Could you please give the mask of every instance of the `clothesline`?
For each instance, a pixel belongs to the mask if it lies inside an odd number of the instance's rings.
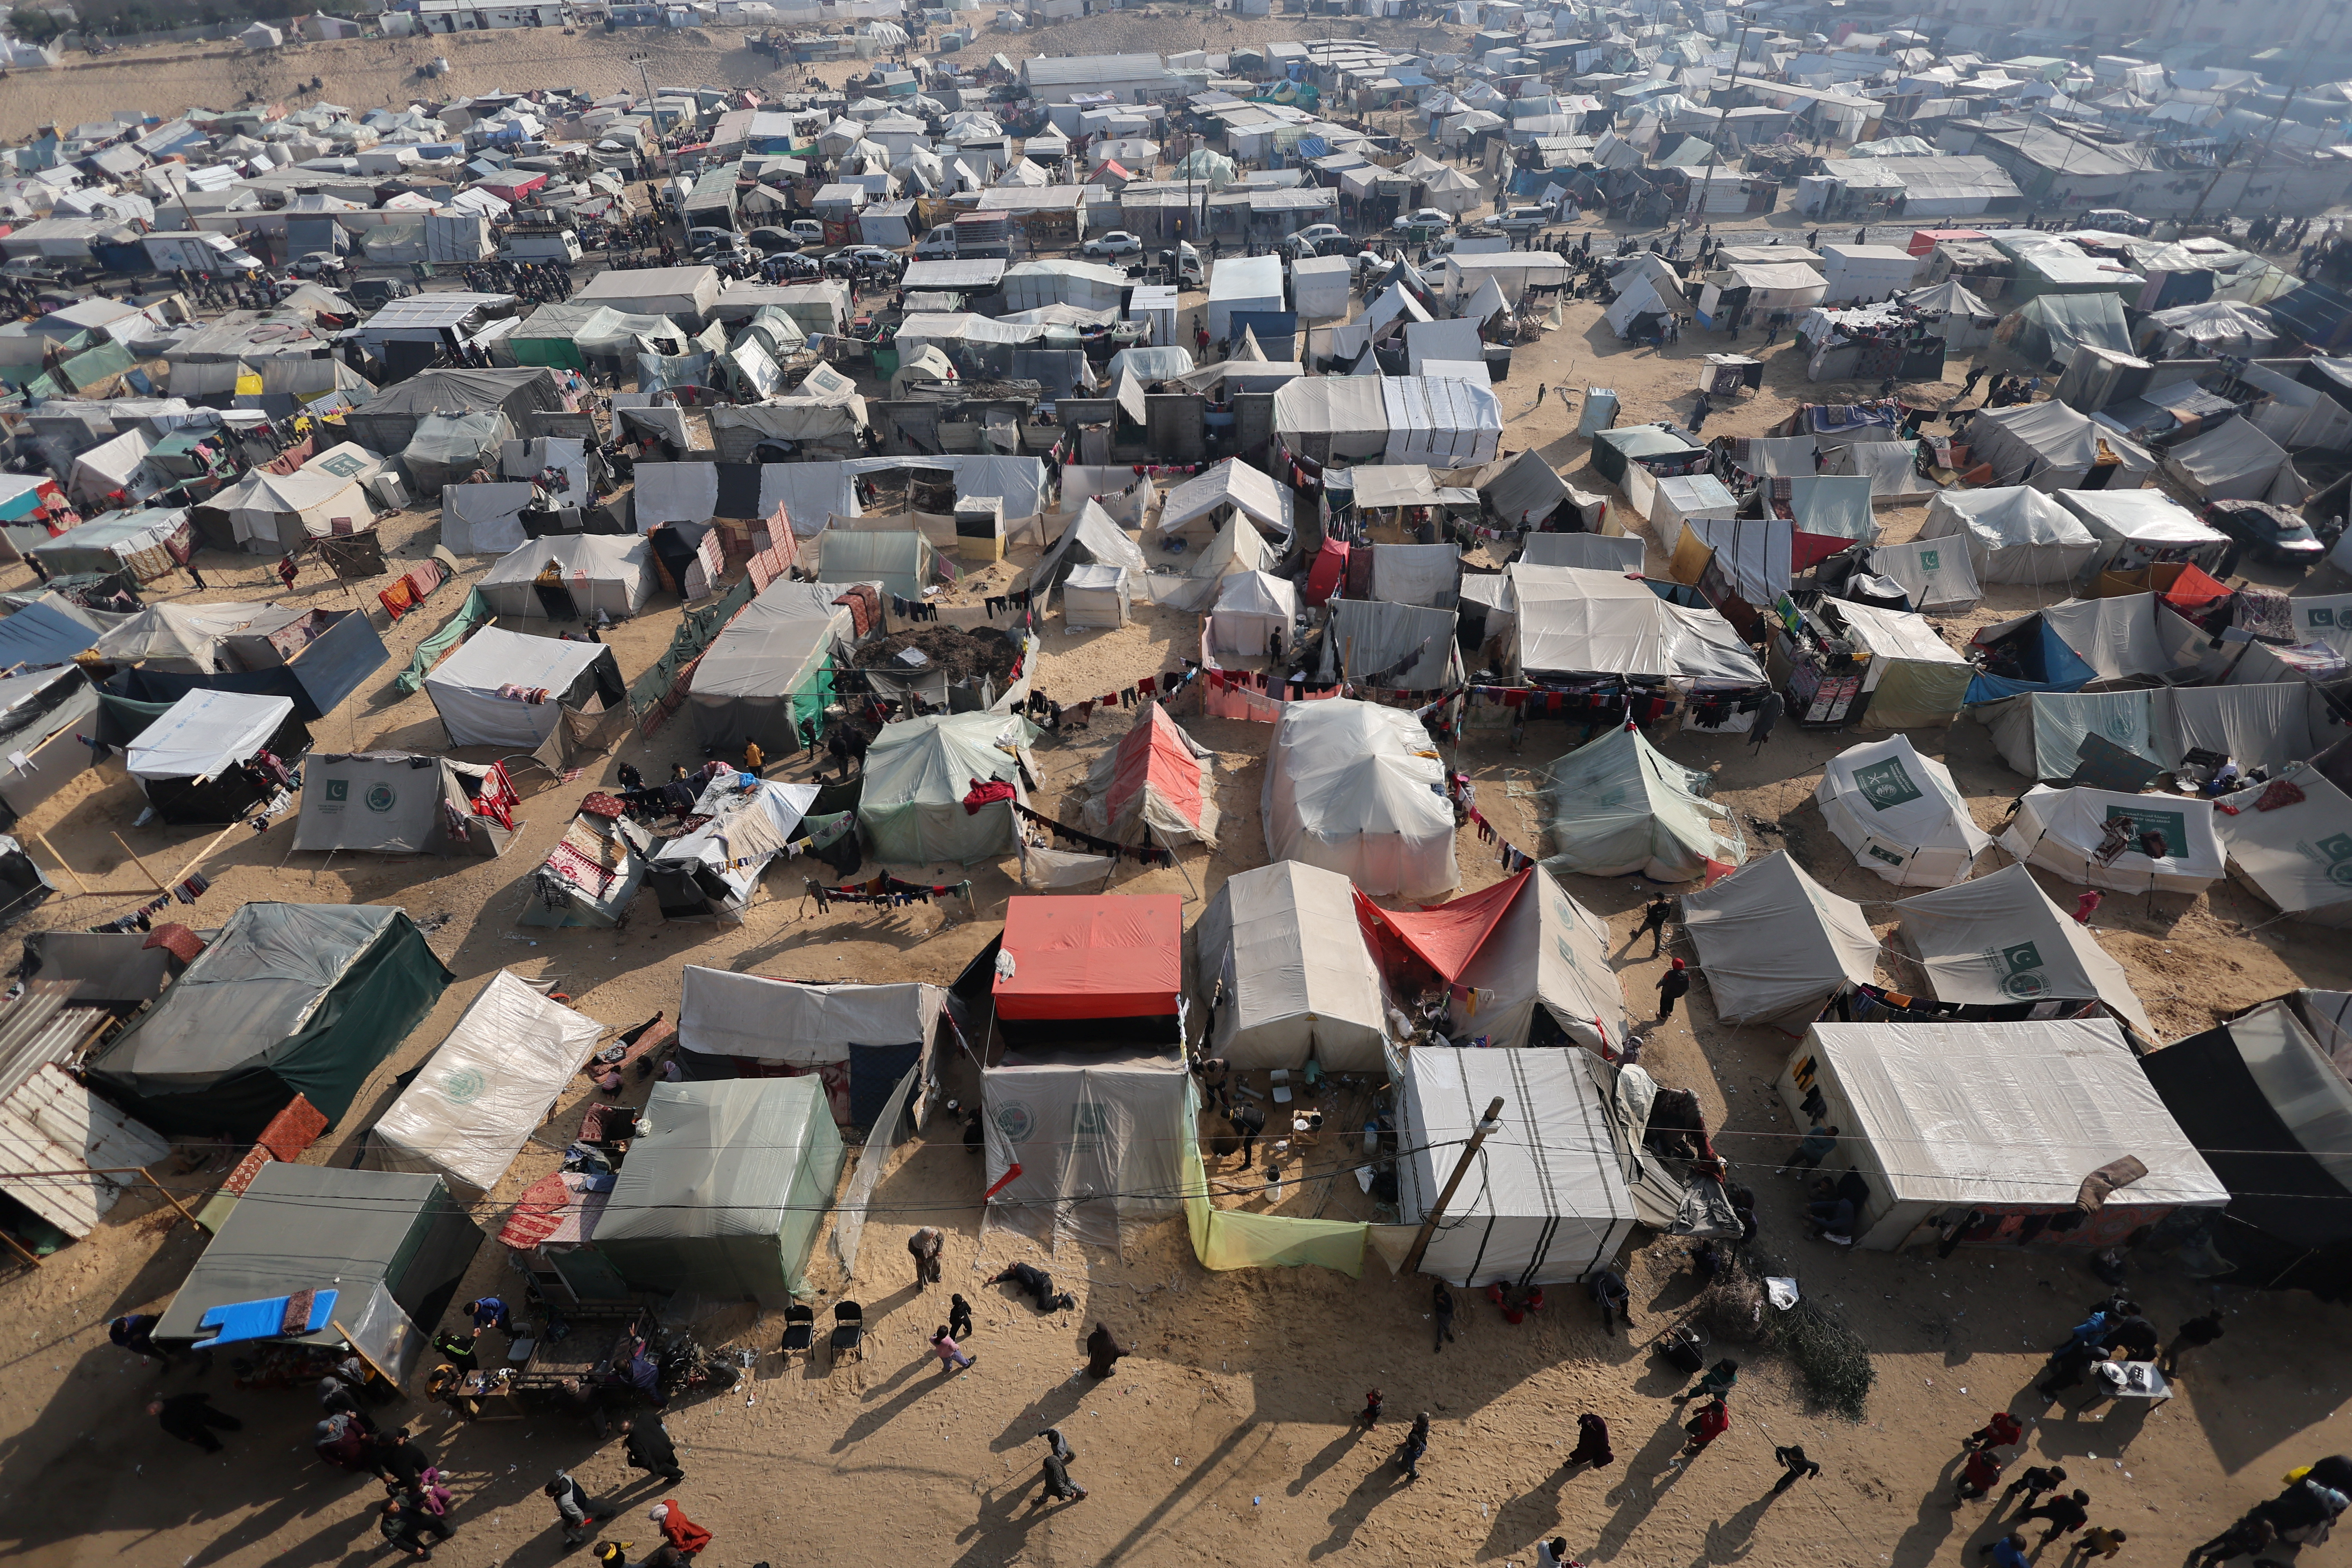
[[[1012,808],[1019,817],[1045,829],[1057,838],[1068,840],[1087,852],[1114,858],[1123,858],[1146,866],[1171,867],[1175,863],[1172,852],[1160,847],[1128,846],[1072,828],[1015,802]]]

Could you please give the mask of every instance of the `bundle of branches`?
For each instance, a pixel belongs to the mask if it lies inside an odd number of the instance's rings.
[[[1777,1259],[1750,1248],[1736,1252],[1695,1305],[1694,1313],[1714,1335],[1743,1342],[1759,1341],[1790,1359],[1810,1398],[1841,1415],[1859,1419],[1875,1376],[1867,1344],[1836,1312],[1806,1296],[1785,1310],[1769,1304],[1763,1279],[1787,1273]]]

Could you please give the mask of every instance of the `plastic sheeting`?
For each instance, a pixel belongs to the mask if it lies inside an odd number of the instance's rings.
[[[1211,1014],[1216,1024],[1204,1048],[1239,1071],[1304,1068],[1311,1058],[1328,1072],[1382,1071],[1385,1020],[1381,978],[1356,919],[1352,884],[1337,872],[1285,859],[1234,874],[1213,896],[1194,929],[1197,984],[1204,1002],[1222,985],[1223,998]]]
[[[2053,904],[2024,866],[2013,864],[1990,875],[1895,903],[1903,931],[1929,977],[1939,1000],[1999,1004],[2048,1000],[2100,1000],[2147,1041],[2158,1037],[2120,963],[2105,953],[2091,932]]]
[[[1711,609],[1693,609],[1666,602],[1643,583],[1618,574],[1562,567],[1531,567],[1521,562],[1507,568],[1513,605],[1518,617],[1519,672],[1595,673],[1676,677],[1722,685],[1763,687],[1767,679],[1746,645],[1727,621]]]
[[[519,514],[530,505],[532,487],[527,482],[489,481],[447,486],[441,490],[441,543],[455,553],[508,553],[528,542]]]
[[[2095,467],[2108,466],[2116,470],[2104,488],[2119,489],[2141,486],[2156,466],[2156,458],[2146,450],[2063,403],[2049,401],[1981,412],[1973,416],[1967,431],[1972,464],[1991,464],[1998,484],[2051,490],[2081,487]]]
[[[1710,773],[1685,769],[1655,749],[1639,731],[1618,726],[1552,764],[1540,795],[1543,825],[1552,850],[1542,861],[1546,868],[1597,876],[1643,875],[1662,882],[1696,880],[1711,868],[1736,867],[1745,857],[1745,846],[1731,812],[1704,797],[1713,782]]]
[[[2056,789],[2037,785],[2021,797],[2013,821],[2001,837],[2002,847],[2020,859],[2049,869],[2077,883],[2131,891],[2199,892],[2224,874],[2224,858],[2210,800],[2190,796],[2123,794],[2087,787]],[[2130,824],[2128,849],[2103,859],[2098,854],[2109,822],[2120,818]],[[2162,837],[2162,853],[2150,855],[2151,833]]]
[[[1088,771],[1083,817],[1087,828],[1122,843],[1169,847],[1198,842],[1214,848],[1219,817],[1213,788],[1213,753],[1196,743],[1156,701],[1146,701],[1122,741],[1097,759]]]
[[[561,699],[598,659],[611,660],[611,651],[601,645],[512,633],[485,626],[428,674],[423,683],[443,721],[452,747],[487,745],[530,751],[546,740],[561,719]],[[537,702],[499,694],[506,688],[548,692]]]
[[[1341,872],[1369,895],[1433,899],[1457,886],[1453,813],[1444,795],[1444,767],[1425,731],[1410,713],[1348,699],[1286,705],[1276,726],[1261,800],[1270,855]]]
[[[125,763],[131,777],[138,780],[201,780],[215,777],[253,756],[293,716],[294,705],[289,699],[198,689],[188,692],[130,743]]]
[[[1692,938],[1719,1017],[1731,1024],[1769,1023],[1795,1032],[1818,1016],[1823,1002],[1848,984],[1874,984],[1878,944],[1862,906],[1822,889],[1781,849],[1704,889],[1682,897],[1684,924]]]
[[[2304,798],[2261,811],[2257,806],[2266,786],[2257,786],[2225,798],[2239,815],[2224,817],[2220,827],[2231,870],[2282,912],[2315,924],[2339,929],[2352,928],[2352,798],[2317,767],[2307,762],[2286,767],[2274,775],[2274,782],[2293,784]]]
[[[2207,500],[2285,500],[2295,505],[2304,498],[2299,495],[2283,498],[2273,495],[2282,470],[2290,465],[2286,452],[2250,421],[2237,416],[2167,450],[2164,459],[2167,469],[2193,493]]]
[[[1173,1017],[1178,1013],[1181,981],[1181,899],[1172,894],[1054,898],[1013,897],[1007,904],[1001,952],[1012,959],[1009,974],[1002,959],[992,992],[996,1016],[1006,1020],[1106,1020]]]
[[[1185,1152],[1193,1141],[1187,1113],[1192,1079],[1179,1053],[1107,1053],[1098,1049],[1066,1052],[1023,1052],[982,1073],[989,1218],[1050,1243],[1068,1239],[1098,1246],[1117,1246],[1121,1219],[1172,1213],[1182,1200]]]
[[[417,420],[415,434],[400,455],[403,465],[414,480],[419,495],[433,495],[478,469],[495,470],[503,444],[513,437],[514,431],[504,413],[488,412],[477,414],[429,414]]]
[[[786,578],[773,582],[728,624],[694,667],[691,697],[698,738],[706,747],[737,752],[746,741],[757,741],[764,750],[780,755],[800,745],[798,724],[821,713],[834,691],[833,653],[836,640],[848,641],[853,625],[848,608],[833,603],[839,591],[833,586],[800,584]]]
[[[869,749],[857,816],[877,859],[898,865],[953,861],[968,864],[1012,853],[1017,842],[1013,812],[999,803],[968,813],[961,803],[975,780],[1013,783],[1018,801],[1026,801],[1010,744],[1025,744],[1031,732],[1024,721],[992,712],[927,716],[885,726]]]
[[[1943,490],[1933,499],[1916,538],[1920,542],[1953,539],[1964,545],[1974,578],[1980,584],[2060,584],[2074,581],[2100,555],[2101,542],[2081,521],[2037,488],[2014,485],[1966,491]]]
[[[1850,747],[1828,762],[1814,797],[1831,831],[1852,854],[1855,864],[1896,886],[1944,887],[1967,878],[1978,856],[1992,843],[1977,825],[1949,771],[1941,761],[1918,753],[1906,737]]]
[[[623,621],[641,612],[653,590],[655,574],[651,548],[644,539],[607,535],[571,534],[528,540],[492,565],[478,584],[497,615],[524,619],[554,619],[555,610],[537,589],[541,584],[562,589],[579,616],[572,618],[592,619],[599,613]]]
[[[1381,910],[1362,900],[1357,914],[1430,966],[1449,986],[1449,1037],[1470,1045],[1511,1048],[1566,1041],[1612,1054],[1627,1037],[1627,1011],[1622,988],[1608,958],[1612,940],[1607,924],[1564,892],[1548,869],[1530,868],[1505,880],[1435,908],[1414,911]]]
[[[1423,464],[1450,468],[1492,461],[1498,451],[1503,424],[1499,402],[1491,387],[1462,380],[1416,376],[1382,378],[1380,384],[1387,430],[1383,459],[1390,464]]]

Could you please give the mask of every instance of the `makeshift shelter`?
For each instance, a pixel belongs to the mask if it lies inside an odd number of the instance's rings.
[[[665,919],[740,921],[758,894],[763,871],[774,859],[785,856],[806,811],[820,793],[820,785],[768,781],[730,771],[712,777],[688,815],[701,821],[656,845],[646,863],[646,883],[655,895]]]
[[[483,1235],[439,1176],[355,1169],[266,1160],[229,1209],[152,1331],[158,1341],[205,1349],[271,1343],[317,1347],[332,1361],[355,1349],[398,1384],[413,1374],[481,1244]],[[289,1329],[290,1298],[312,1292],[307,1319]]]
[[[1032,734],[1024,720],[992,712],[924,716],[884,726],[868,749],[857,812],[859,824],[877,860],[900,864],[953,861],[967,865],[1012,854],[1020,839],[1013,805],[1027,803],[1014,752]],[[1010,786],[1010,795],[982,789],[990,784]],[[982,795],[972,810],[964,803],[978,791]]]
[[[1981,584],[2062,584],[2075,581],[2101,554],[2100,540],[2079,520],[2043,493],[2044,487],[2011,486],[1938,492],[1932,501],[1916,537],[1919,542],[1953,540],[1965,548],[1973,577]]]
[[[1922,616],[1838,599],[1823,599],[1816,603],[1816,614],[1833,620],[1868,660],[1863,670],[1858,715],[1850,710],[1852,727],[1866,731],[1904,730],[1948,724],[1959,716],[1976,670]]]
[[[1173,1042],[1181,1040],[1182,900],[1175,895],[1014,896],[1008,900],[992,994],[997,1027],[1008,1043],[1019,1047],[1072,1042]]]
[[[1297,589],[1291,581],[1260,570],[1235,573],[1219,579],[1217,596],[1206,626],[1210,652],[1236,654],[1254,658],[1269,656],[1272,637],[1281,635],[1286,649],[1292,646],[1292,635],[1297,613]]]
[[[1872,506],[1903,506],[1922,503],[1940,492],[1942,487],[1918,471],[1917,443],[1912,441],[1856,439],[1827,450],[1822,471],[1825,477],[1865,479]]]
[[[1122,565],[1074,565],[1064,574],[1062,585],[1065,626],[1074,628],[1115,628],[1127,625],[1130,619],[1131,592],[1129,570]]]
[[[677,1060],[688,1078],[697,1079],[812,1075],[822,1083],[833,1120],[841,1126],[871,1131],[898,1086],[910,1070],[923,1082],[932,1079],[943,1037],[952,1042],[952,1024],[942,1026],[948,994],[941,986],[921,984],[808,984],[688,964],[681,973]],[[920,1125],[930,1097],[918,1093],[908,1101],[915,1124]]]
[[[1992,839],[1977,826],[1948,769],[1939,760],[1918,753],[1906,737],[1854,745],[1829,761],[1814,797],[1832,833],[1851,851],[1855,864],[1896,886],[1944,887],[1965,879]]]
[[[473,414],[427,414],[416,421],[415,431],[399,456],[417,496],[432,497],[478,471],[497,472],[504,443],[514,438],[514,427],[503,414],[490,412]]]
[[[1349,699],[1286,704],[1276,724],[1261,799],[1269,855],[1344,873],[1367,894],[1433,899],[1458,885],[1453,814],[1444,792],[1445,769],[1426,731],[1410,712]]]
[[[1815,1024],[1790,1056],[1777,1088],[1792,1118],[1811,1094],[1827,1104],[1821,1120],[1841,1128],[1838,1155],[1862,1181],[1853,1240],[1874,1251],[1934,1242],[1948,1234],[1961,1243],[2112,1247],[2181,1207],[2219,1209],[2228,1194],[2166,1109],[2125,1037],[2110,1018],[2075,1018],[2008,1022]],[[2129,1158],[2146,1168],[2141,1175],[2121,1171],[2106,1174]]]
[[[924,533],[914,530],[845,530],[834,527],[823,534],[818,571],[821,583],[840,586],[869,582],[878,584],[883,592],[899,599],[918,600],[935,579],[937,552]]]
[[[1075,568],[1087,565],[1125,568],[1139,583],[1147,564],[1143,553],[1100,502],[1089,496],[1081,503],[1076,515],[1028,573],[1026,585],[1033,596],[1046,595]]]
[[[581,533],[530,539],[497,561],[476,584],[495,615],[509,617],[562,621],[627,620],[640,613],[654,591],[656,575],[651,547],[645,538]]]
[[[2270,312],[2258,306],[2230,300],[2209,300],[2154,311],[2138,323],[2137,348],[2151,359],[2236,357],[2252,358],[2269,353],[2278,339],[2278,328]]]
[[[2042,375],[2061,374],[2073,364],[2079,349],[2090,347],[2118,354],[2129,354],[2132,347],[2120,297],[2112,290],[2087,293],[2036,295],[2002,319],[1995,328],[1984,360],[1992,373],[2001,374]]]
[[[1360,896],[1355,910],[1401,995],[1443,985],[1448,995],[1448,1029],[1457,1043],[1510,1048],[1574,1044],[1613,1056],[1628,1037],[1623,994],[1608,959],[1612,941],[1607,924],[1564,892],[1549,871],[1533,866],[1486,889],[1432,909],[1386,911]]]
[[[605,1026],[500,969],[467,1006],[448,1035],[370,1131],[369,1153],[379,1169],[436,1173],[464,1202],[476,1202],[497,1185],[518,1154],[576,1078]]]
[[[1640,574],[1643,569],[1646,542],[1637,535],[1616,536],[1590,532],[1544,532],[1526,534],[1517,561],[1531,565],[1569,567]]]
[[[354,478],[306,468],[280,475],[257,467],[205,503],[208,508],[226,513],[236,542],[249,552],[281,556],[306,546],[310,540],[345,533],[373,526],[375,510],[366,488]]]
[[[2120,963],[2105,952],[2091,931],[2053,903],[2023,865],[2013,864],[1982,877],[1895,903],[1903,936],[1929,978],[1937,998],[1948,1002],[2004,1004],[2053,1001],[2099,1002],[2147,1041],[2158,1038]]]
[[[1236,458],[1228,458],[1180,483],[1164,497],[1153,531],[1161,540],[1179,536],[1197,545],[1212,539],[1223,522],[1235,514],[1249,517],[1276,547],[1286,547],[1293,533],[1293,492]]]
[[[2037,784],[2020,798],[2013,821],[2001,836],[2002,847],[2021,860],[2042,867],[2076,883],[2132,891],[2200,892],[2224,874],[2224,857],[2210,800],[2192,796],[2128,794],[2082,786],[2056,789]]]
[[[109,574],[127,570],[138,582],[148,583],[184,567],[198,542],[185,509],[113,511],[70,528],[24,552],[53,577],[87,574]]]
[[[781,756],[801,746],[800,723],[820,718],[836,689],[836,649],[854,643],[854,622],[848,606],[836,603],[837,586],[798,583],[787,577],[773,581],[734,616],[704,652],[692,671],[690,698],[698,741],[708,752],[739,753],[746,742],[757,742],[766,752]]]
[[[1820,1015],[1823,1002],[1847,985],[1873,984],[1876,977],[1877,942],[1862,906],[1820,888],[1784,850],[1778,850],[1682,899],[1684,925],[1693,940],[1719,1017],[1727,1024],[1763,1023],[1795,1033]]]
[[[1968,700],[1981,704],[2029,690],[2075,690],[2088,684],[2157,677],[2196,659],[2204,638],[2184,620],[2161,607],[2155,594],[2128,594],[2092,599],[2072,599],[1978,630],[1970,646],[1985,650],[1984,669],[1971,680]]]
[[[100,636],[97,651],[110,663],[132,666],[110,683],[111,689],[140,701],[169,702],[192,690],[217,690],[289,699],[302,720],[313,722],[334,710],[387,660],[387,653],[366,612],[350,609],[305,608],[280,604],[227,603],[184,605],[163,602],[136,613]]]
[[[1416,1049],[1405,1062],[1400,1135],[1412,1154],[1399,1162],[1401,1222],[1417,1225],[1429,1215],[1451,1171],[1456,1148],[1472,1134],[1494,1098],[1503,1099],[1503,1131],[1478,1148],[1473,1169],[1443,1213],[1423,1260],[1422,1270],[1459,1287],[1551,1285],[1579,1281],[1612,1262],[1632,1234],[1636,1215],[1601,1076],[1609,1070],[1597,1054],[1573,1047],[1502,1051]]]
[[[553,736],[566,710],[585,713],[618,707],[626,696],[612,649],[600,644],[513,633],[484,626],[425,675],[423,684],[442,721],[451,747],[493,746],[510,751],[533,751]]]
[[[12,823],[65,787],[74,777],[92,764],[92,752],[82,737],[93,732],[100,699],[82,666],[72,664],[0,676],[0,753],[6,761],[0,768],[0,826]]]
[[[635,1289],[731,1301],[750,1299],[773,1310],[810,1293],[804,1266],[833,1200],[845,1150],[818,1083],[808,1078],[768,1079],[655,1085],[639,1120],[639,1128],[595,1228],[594,1247]]]
[[[212,690],[193,690],[181,697],[142,731],[127,747],[126,768],[162,820],[173,826],[234,823],[284,788],[291,766],[310,744],[310,735],[289,699]]]
[[[2298,506],[2308,497],[2284,449],[2245,417],[2232,417],[2164,451],[2164,470],[2192,494],[2206,500],[2252,500]],[[2219,558],[2218,551],[2211,559],[2190,557],[2210,567]]]
[[[517,922],[527,926],[612,929],[620,923],[645,883],[652,836],[628,818],[580,810],[547,858],[533,871],[524,889],[524,901]]]
[[[1155,1217],[1175,1211],[1183,1191],[1184,1155],[1192,1139],[1187,1110],[1190,1076],[1181,1051],[1024,1050],[982,1072],[988,1218],[1055,1245],[1065,1239],[1116,1247],[1124,1219]]]
[[[1973,550],[1943,543],[1942,537],[1930,537],[1898,545],[1877,545],[1868,552],[1869,570],[1901,585],[1915,612],[1926,615],[1955,615],[1974,607],[1983,597],[1972,561]]]
[[[2225,816],[2219,826],[2231,872],[2284,914],[2312,924],[2338,929],[2352,928],[2352,795],[2345,786],[2352,778],[2352,756],[2341,742],[2320,757],[2284,767],[2266,784],[2242,791],[2223,800],[2237,815]]]
[[[1891,300],[1927,320],[1950,353],[1961,353],[1988,345],[2002,316],[1970,291],[1955,277],[1919,289],[1895,294]]]
[[[1714,783],[1710,773],[1683,768],[1654,748],[1636,727],[1617,726],[1551,764],[1539,795],[1542,825],[1552,851],[1542,860],[1546,869],[1595,876],[1641,875],[1663,882],[1687,881],[1741,863],[1746,848],[1733,813],[1706,798]]]
[[[1193,742],[1157,701],[1145,700],[1125,737],[1089,768],[1081,818],[1089,830],[1126,844],[1170,848],[1197,842],[1214,849],[1219,818],[1213,786],[1213,752]]]
[[[1349,682],[1360,689],[1414,693],[1452,692],[1463,685],[1463,666],[1454,634],[1457,619],[1455,612],[1373,599],[1335,598],[1328,605],[1319,671],[1324,680]]]
[[[1654,593],[1645,582],[1619,574],[1574,568],[1530,566],[1522,562],[1507,567],[1510,604],[1517,616],[1516,679],[1523,682],[1531,675],[1593,674],[1664,677],[1681,690],[1759,691],[1769,683],[1738,631],[1716,611],[1672,603]]]
[[[444,548],[457,554],[505,552],[522,547],[529,538],[520,515],[534,505],[534,487],[527,482],[487,481],[446,486],[440,493],[440,540]]]
[[[1357,922],[1353,885],[1340,874],[1287,859],[1234,873],[1213,895],[1194,928],[1196,992],[1214,1025],[1203,1048],[1243,1073],[1265,1068],[1304,1068],[1312,1058],[1326,1072],[1382,1072],[1386,1026],[1381,976]]]
[[[1990,465],[1996,486],[2029,486],[2043,492],[2070,489],[2130,489],[2144,485],[2157,466],[2155,458],[2145,449],[2062,402],[2047,401],[1979,412],[1972,416],[1967,434],[1971,465]],[[2018,580],[1986,577],[1986,581]]]
[[[2219,569],[2231,549],[2230,538],[2201,522],[2197,516],[2156,489],[2110,490],[2061,490],[2053,498],[2084,524],[2104,548],[2082,572],[2084,582],[2101,572],[2131,572],[2159,564],[2191,563],[2209,571]]]
[[[87,1080],[160,1132],[250,1140],[299,1093],[332,1123],[341,1118],[367,1076],[429,1011],[452,978],[404,910],[382,906],[250,902],[231,915],[220,933],[157,1002],[89,1059]]]
[[[471,764],[441,756],[402,752],[312,753],[304,760],[302,794],[294,847],[298,850],[492,857],[501,854],[519,826],[513,815],[521,801],[500,764]]]

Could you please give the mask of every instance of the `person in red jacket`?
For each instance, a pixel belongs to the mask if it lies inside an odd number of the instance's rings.
[[[711,1532],[695,1524],[686,1517],[673,1500],[666,1500],[650,1510],[650,1517],[659,1529],[668,1545],[686,1556],[697,1555],[710,1543],[713,1538]]]
[[[2001,1458],[1992,1446],[1989,1445],[1969,1450],[1956,1483],[1952,1506],[1957,1507],[1970,1499],[1987,1497],[2000,1479],[2003,1464]]]
[[[1971,1435],[1965,1447],[1990,1449],[2017,1445],[2023,1439],[2022,1426],[2012,1414],[2004,1411],[1996,1413],[1985,1426]]]
[[[1719,1396],[1708,1401],[1684,1426],[1689,1436],[1688,1455],[1695,1456],[1729,1429],[1730,1423],[1727,1402]]]

